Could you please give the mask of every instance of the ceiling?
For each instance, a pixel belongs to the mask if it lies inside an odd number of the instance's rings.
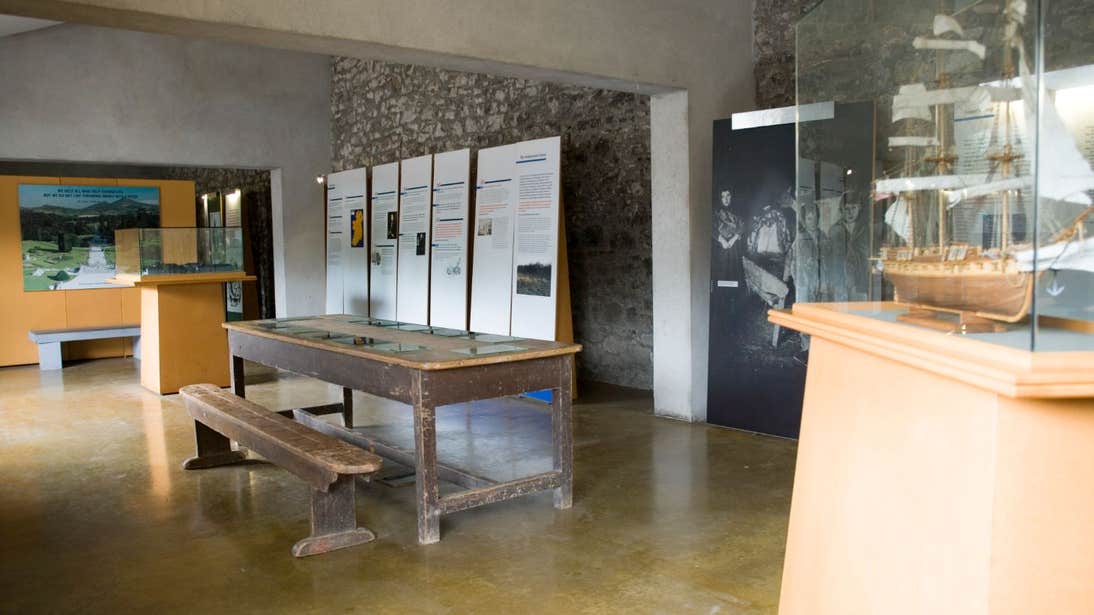
[[[44,28],[59,24],[61,22],[6,15],[0,14],[0,37],[5,37],[11,35],[33,30]]]

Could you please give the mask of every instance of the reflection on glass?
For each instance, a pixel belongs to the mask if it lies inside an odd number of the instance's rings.
[[[124,229],[115,232],[117,274],[135,276],[206,273],[243,272],[243,250],[242,227],[229,228],[146,228]]]
[[[516,341],[522,339],[503,335],[493,334],[484,334],[471,332],[467,338],[475,341],[491,343]]]
[[[472,356],[477,356],[511,352],[515,352],[527,350],[526,348],[517,346],[502,344],[456,349],[451,352]]]
[[[372,349],[383,352],[396,353],[417,352],[415,351],[427,350],[427,348],[423,346],[411,344],[387,343],[379,343],[372,346]]]

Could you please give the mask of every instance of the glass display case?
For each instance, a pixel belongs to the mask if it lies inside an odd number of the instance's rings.
[[[796,27],[797,105],[835,101],[837,112],[841,103],[873,103],[873,121],[854,127],[845,122],[798,124],[798,160],[839,163],[849,136],[873,135],[873,168],[869,177],[848,177],[843,194],[825,197],[799,193],[798,206],[820,215],[798,215],[799,220],[820,219],[819,278],[813,301],[846,301],[848,310],[1028,350],[1094,350],[1094,25],[1088,0],[943,0],[939,2],[907,2],[903,0],[823,0]]]
[[[162,276],[186,274],[218,274],[244,271],[242,228],[140,228],[119,230],[115,232],[116,250],[116,277],[121,280],[131,281],[144,279],[150,276]]]

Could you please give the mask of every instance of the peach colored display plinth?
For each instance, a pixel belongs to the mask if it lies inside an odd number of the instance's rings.
[[[221,325],[226,315],[222,280],[187,283],[155,284],[140,284],[141,300],[141,341],[142,345],[141,382],[144,387],[159,394],[175,393],[186,384],[207,383],[228,386],[230,382],[229,359],[226,333]]]
[[[802,423],[779,608],[780,615],[954,614],[958,615],[1094,614],[1094,352],[1031,353],[848,313],[847,308],[895,309],[891,304],[799,304],[791,311],[772,311],[772,322],[812,335]]]

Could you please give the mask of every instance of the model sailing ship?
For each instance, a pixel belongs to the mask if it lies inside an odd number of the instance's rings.
[[[936,54],[935,90],[923,84],[903,85],[893,99],[893,123],[904,123],[904,135],[889,138],[889,147],[904,150],[903,166],[896,176],[875,181],[875,199],[895,199],[884,214],[894,245],[882,245],[878,260],[885,277],[894,285],[897,301],[918,308],[903,319],[930,325],[935,312],[959,313],[960,330],[999,330],[998,322],[1013,323],[1028,317],[1036,279],[1049,270],[1075,269],[1094,271],[1094,237],[1088,236],[1094,209],[1089,191],[1094,190],[1094,174],[1050,101],[1043,105],[1038,123],[1036,79],[1030,73],[1022,39],[1026,13],[1025,0],[1006,0],[1000,46],[1002,74],[997,82],[953,88],[946,70],[948,54],[974,54],[983,63],[990,50],[980,41],[966,40],[962,25],[951,15],[935,15],[932,37],[916,37],[913,47]],[[955,151],[955,109],[957,105],[992,110],[979,117],[993,117],[984,161],[959,161]],[[1039,152],[1038,219],[1033,216],[1034,177],[1030,166]],[[1026,134],[1037,126],[1043,144],[1038,153],[1035,139]],[[939,329],[953,326],[944,319],[935,319]],[[1036,241],[1037,229],[1051,229]],[[1025,220],[1036,220],[1027,231]]]

